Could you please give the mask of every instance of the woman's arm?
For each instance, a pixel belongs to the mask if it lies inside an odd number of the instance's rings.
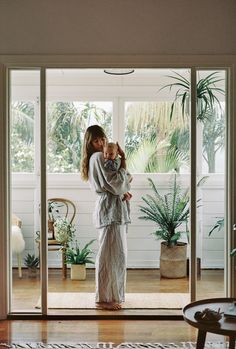
[[[117,171],[111,171],[104,167],[104,160],[102,152],[97,152],[92,155],[90,159],[89,168],[89,180],[91,184],[97,192],[102,192],[107,191],[115,195],[122,195],[126,192],[130,190],[130,184],[126,174],[126,170],[122,167]]]

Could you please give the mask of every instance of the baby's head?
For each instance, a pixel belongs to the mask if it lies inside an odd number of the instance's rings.
[[[118,148],[117,144],[112,142],[108,142],[108,144],[107,142],[103,149],[104,158],[106,159],[113,160],[117,157],[118,153]]]

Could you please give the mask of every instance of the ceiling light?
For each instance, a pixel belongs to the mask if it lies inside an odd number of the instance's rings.
[[[125,75],[132,74],[134,71],[134,69],[125,68],[123,69],[119,69],[116,68],[112,69],[106,69],[103,71],[107,74],[114,75]]]

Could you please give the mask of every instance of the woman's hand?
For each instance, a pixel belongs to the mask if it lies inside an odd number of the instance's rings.
[[[124,193],[122,200],[123,201],[128,201],[132,198],[132,194],[129,192],[125,192],[127,193]]]
[[[116,142],[118,149],[118,156],[119,154],[121,158],[124,159],[125,159],[125,154],[121,147],[120,146],[118,142]]]
[[[124,168],[126,171],[126,160],[124,151],[123,151],[117,141],[116,143],[118,148],[117,151],[118,149],[118,154],[121,158],[121,168]]]

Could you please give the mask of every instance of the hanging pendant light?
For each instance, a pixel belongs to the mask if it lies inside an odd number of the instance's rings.
[[[126,75],[134,73],[134,69],[128,68],[119,69],[115,68],[110,68],[112,69],[104,69],[104,73],[112,75]]]

